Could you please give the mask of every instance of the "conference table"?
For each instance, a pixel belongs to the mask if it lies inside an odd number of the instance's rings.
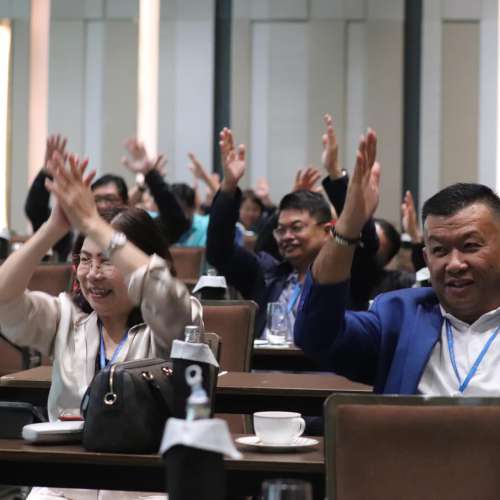
[[[140,455],[93,452],[86,451],[79,445],[30,445],[18,439],[0,439],[0,484],[33,486],[37,485],[78,488],[105,489],[115,489],[133,491],[167,491],[165,465],[159,455]],[[266,453],[250,451],[238,445],[243,457],[239,459],[225,458],[226,482],[227,493],[232,496],[240,495],[247,496],[259,494],[262,481],[277,477],[302,479],[312,483],[314,491],[314,498],[324,498],[325,484],[324,452],[322,438],[318,438],[319,444],[306,451],[297,451],[290,453]]]
[[[313,360],[305,355],[302,350],[294,345],[279,346],[268,344],[262,344],[256,341],[253,348],[251,365],[253,370],[277,370],[294,372],[313,371],[321,371],[321,367]]]
[[[218,413],[250,414],[256,411],[269,410],[282,410],[297,411],[305,415],[321,415],[324,401],[331,393],[348,393],[371,392],[372,387],[353,382],[343,377],[332,374],[265,372],[221,372],[216,389],[215,410]],[[46,405],[51,382],[52,366],[42,366],[0,377],[0,401],[25,401],[40,406]]]

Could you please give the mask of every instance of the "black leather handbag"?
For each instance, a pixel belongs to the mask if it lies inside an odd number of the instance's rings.
[[[172,366],[170,362],[158,358],[154,359],[144,359],[113,364],[97,373],[82,399],[81,410],[85,420],[83,432],[83,447],[91,451],[133,453],[153,453],[158,451],[167,418],[172,414],[173,405]]]

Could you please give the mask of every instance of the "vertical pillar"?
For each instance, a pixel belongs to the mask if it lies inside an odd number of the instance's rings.
[[[50,34],[50,0],[31,0],[30,30],[30,61],[29,94],[29,127],[28,160],[29,169],[28,173],[29,183],[33,180],[42,164],[44,157],[46,137],[47,137],[48,97],[49,46]]]
[[[158,80],[159,44],[160,0],[140,0],[139,21],[138,99],[137,132],[138,137],[144,144],[149,155],[153,156],[157,155],[158,133]]]

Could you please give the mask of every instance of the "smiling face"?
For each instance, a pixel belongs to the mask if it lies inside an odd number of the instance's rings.
[[[329,222],[319,222],[306,210],[287,209],[280,212],[278,221],[278,225],[274,233],[276,238],[280,254],[296,268],[301,269],[310,265],[326,241],[329,236]]]
[[[432,285],[443,308],[458,318],[470,324],[483,314],[500,306],[500,217],[492,212],[485,204],[477,202],[448,217],[429,215],[425,221],[424,232],[425,243],[424,256],[430,272]]]
[[[258,221],[261,216],[262,212],[261,207],[254,201],[250,198],[246,198],[241,204],[239,212],[239,216],[240,222],[244,225],[247,230],[250,230],[254,224]]]
[[[98,246],[87,238],[84,240],[80,255],[80,261],[77,268],[77,276],[80,286],[83,295],[89,304],[101,319],[110,316],[128,316],[134,306],[128,296],[127,289],[123,274],[111,263],[102,259],[101,252]]]

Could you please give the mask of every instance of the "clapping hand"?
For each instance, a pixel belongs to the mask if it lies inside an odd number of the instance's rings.
[[[238,183],[243,176],[246,168],[245,159],[245,146],[241,144],[235,149],[232,131],[225,127],[220,134],[220,139],[219,143],[224,172],[224,178],[221,187],[222,190],[232,192],[236,189]]]
[[[80,161],[78,157],[74,155],[69,155],[69,169],[65,165],[64,158],[56,151],[51,159],[48,163],[48,171],[53,179],[46,179],[45,183],[46,187],[56,198],[56,206],[51,215],[51,220],[55,211],[54,217],[57,223],[62,223],[59,219],[62,214],[64,216],[66,224],[70,224],[79,231],[83,233],[87,233],[92,224],[96,219],[100,219],[91,189],[90,185],[95,175],[95,171],[85,174],[88,164],[88,158]]]
[[[65,162],[67,159],[67,155],[65,151],[67,142],[67,138],[59,134],[51,135],[47,138],[45,156],[43,168],[48,173],[48,164],[54,155],[55,152],[58,152]]]

